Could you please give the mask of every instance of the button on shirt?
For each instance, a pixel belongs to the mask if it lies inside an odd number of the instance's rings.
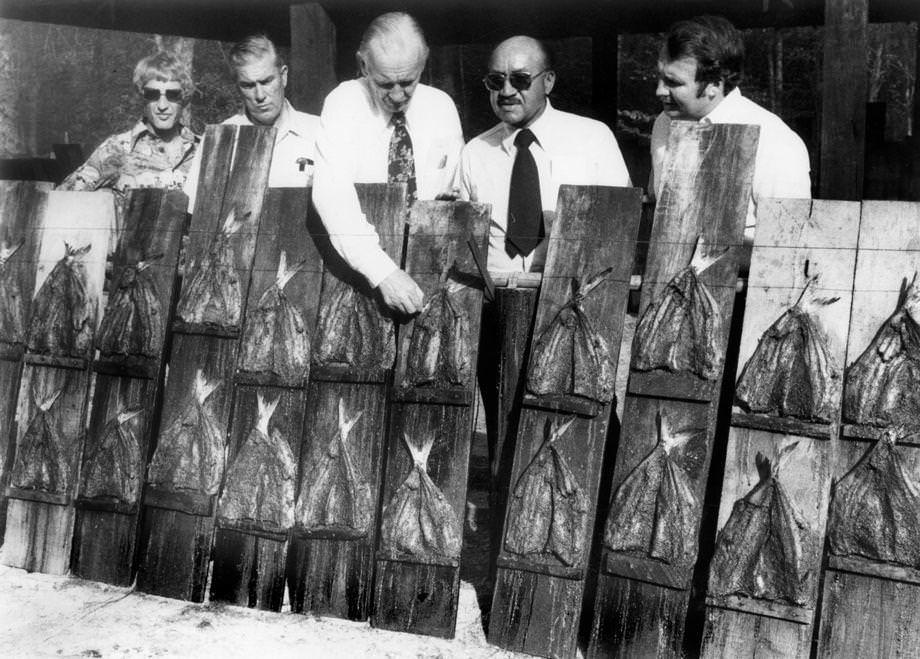
[[[555,211],[560,184],[586,185],[631,186],[630,177],[614,135],[606,125],[598,121],[555,109],[548,101],[545,110],[529,127],[537,139],[530,147],[539,171],[542,207],[544,211]],[[505,245],[511,173],[517,151],[514,142],[518,129],[501,123],[471,140],[463,149],[455,185],[459,190],[461,199],[492,204],[489,242],[488,269],[493,272],[542,271],[549,240],[544,240],[527,257],[507,255]]]
[[[374,288],[397,269],[397,265],[380,247],[378,234],[361,211],[354,183],[386,183],[388,179],[388,155],[393,128],[390,113],[379,107],[363,78],[340,83],[325,99],[317,138],[313,201],[329,233],[332,244],[350,266],[363,275]],[[432,199],[450,189],[463,140],[459,117],[451,97],[439,90],[419,83],[405,112],[407,130],[412,140],[418,199]]]
[[[736,87],[699,123],[726,124],[744,124],[760,126],[759,142],[755,159],[752,192],[746,219],[745,237],[752,240],[756,219],[756,207],[759,200],[765,198],[811,198],[810,168],[808,152],[803,140],[777,116],[743,96]],[[652,173],[650,188],[658,198],[662,190],[661,172],[665,171],[668,137],[671,120],[665,113],[661,113],[655,121],[651,141]]]
[[[319,125],[319,116],[313,115],[295,110],[289,101],[285,100],[283,108],[275,125],[276,133],[269,175],[269,187],[305,187],[312,184],[315,138]],[[199,154],[189,176],[188,181],[184,189],[189,198],[188,208],[190,212],[194,209],[201,159]],[[223,121],[223,125],[251,126],[255,125],[243,111]]]

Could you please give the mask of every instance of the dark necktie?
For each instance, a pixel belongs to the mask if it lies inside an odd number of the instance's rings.
[[[405,114],[401,112],[395,112],[390,119],[394,129],[390,141],[388,157],[388,183],[405,183],[407,187],[407,202],[410,206],[417,198],[416,180],[412,142],[406,126]]]
[[[529,255],[544,237],[540,183],[536,162],[528,147],[537,139],[529,129],[522,129],[513,140],[517,150],[511,174],[508,211],[508,224],[506,234],[505,251],[512,257]]]

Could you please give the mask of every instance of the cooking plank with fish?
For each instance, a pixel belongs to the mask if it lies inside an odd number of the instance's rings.
[[[710,564],[702,655],[709,657],[754,653],[764,642],[785,656],[809,657],[831,485],[833,444],[839,426],[843,368],[849,324],[860,217],[858,202],[795,200],[767,200],[760,203],[743,329],[714,554]]]
[[[466,498],[467,472],[474,417],[475,377],[484,282],[476,258],[487,250],[489,211],[485,205],[462,202],[418,201],[411,207],[405,268],[426,294],[420,314],[400,330],[397,363],[391,395],[391,409],[375,582],[373,625],[381,628],[446,637],[454,636],[459,594],[459,565]]]
[[[178,255],[185,228],[187,199],[183,192],[141,188],[128,192],[123,228],[114,253],[112,286],[95,341],[97,352],[92,365],[95,380],[89,424],[83,450],[71,568],[74,574],[83,578],[126,586],[133,582],[141,496],[150,448],[150,431],[161,401],[167,325],[174,309]]]
[[[115,219],[111,193],[49,192],[43,215],[41,236],[28,323],[24,323],[26,348],[16,410],[15,452],[6,493],[9,499],[2,563],[30,570],[62,575],[69,568],[75,515],[73,500],[77,492],[87,406],[92,379],[89,367],[95,333],[99,319],[108,242]]]
[[[227,474],[218,504],[210,600],[280,611],[282,605],[289,532],[293,525],[297,470],[307,399],[305,389],[309,377],[311,340],[315,332],[322,275],[322,260],[308,228],[310,189],[268,189],[259,226],[252,278],[240,342],[234,387],[236,392],[231,424]]]
[[[862,206],[852,310],[843,385],[842,427],[836,461],[832,467],[834,482],[827,525],[828,547],[817,656],[908,656],[920,653],[920,635],[911,613],[920,603],[920,518],[920,484],[917,477],[920,459],[917,374],[920,363],[920,287],[917,282],[920,218],[920,204],[905,202],[864,201]]]
[[[330,249],[322,251],[325,261],[316,329],[314,333],[309,383],[291,543],[288,551],[287,582],[293,611],[361,620],[369,618],[378,521],[377,515],[385,447],[386,405],[396,352],[394,320],[384,312],[375,292]],[[355,185],[362,209],[379,234],[382,248],[398,264],[401,260],[406,213],[405,186],[365,184]]]
[[[257,237],[274,143],[273,128],[222,125],[208,126],[203,144],[202,173],[190,226],[185,272],[179,291],[171,329],[169,364],[153,453],[148,468],[139,543],[137,589],[145,592],[194,601],[204,600],[211,549],[217,499],[226,467],[227,442],[232,408],[234,374]]]
[[[639,308],[639,318],[632,343],[630,371],[604,529],[588,654],[593,657],[680,654],[686,641],[685,621],[704,510],[703,503],[715,436],[717,410],[735,300],[735,283],[743,255],[742,244],[759,133],[757,126],[701,126],[678,121],[672,128],[662,191],[656,205]]]
[[[641,207],[638,189],[562,185],[548,250],[525,382],[525,390],[516,443],[500,549],[488,635],[489,641],[505,648],[545,656],[574,656],[600,477],[614,395],[614,382]]]

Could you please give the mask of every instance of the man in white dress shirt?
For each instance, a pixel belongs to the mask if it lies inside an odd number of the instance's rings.
[[[657,197],[661,189],[670,123],[675,120],[759,125],[760,133],[755,162],[752,195],[747,215],[745,232],[746,242],[752,242],[757,202],[766,197],[811,198],[808,151],[802,139],[777,116],[743,96],[738,86],[741,82],[744,54],[742,35],[727,19],[715,16],[702,16],[676,23],[670,28],[659,55],[657,95],[663,106],[663,111],[656,119],[651,137],[652,179],[649,188],[649,194]]]
[[[419,82],[429,52],[421,29],[410,15],[394,12],[380,16],[368,26],[356,55],[361,77],[341,83],[325,98],[317,141],[313,201],[330,236],[331,243],[347,263],[379,291],[383,302],[394,311],[409,315],[420,311],[424,296],[415,282],[381,249],[378,234],[362,213],[354,187],[354,183],[406,182],[410,199],[432,199],[449,190],[463,143],[462,130],[455,105],[448,94]]]
[[[560,184],[630,186],[630,177],[613,133],[601,122],[555,109],[547,98],[557,81],[550,53],[542,43],[527,36],[515,36],[504,41],[494,49],[484,81],[493,111],[501,123],[470,141],[462,151],[455,187],[462,199],[492,204],[488,259],[488,271],[499,274],[542,270],[546,256],[548,226],[544,220],[555,211]],[[492,480],[491,510],[494,534],[500,532],[513,454],[513,429],[505,428],[506,438],[499,433],[499,408],[500,372],[508,366],[501,363],[502,327],[506,325],[499,308],[516,293],[498,289],[499,301],[483,306],[478,375],[485,408]],[[493,550],[497,549],[498,535],[493,536]]]
[[[229,52],[230,64],[243,105],[240,111],[222,122],[224,124],[246,126],[275,126],[276,132],[269,176],[269,187],[304,187],[310,184],[313,172],[315,141],[319,123],[318,116],[295,110],[285,96],[288,77],[288,68],[271,40],[265,34],[254,34],[235,44]],[[201,163],[199,156],[190,173],[185,189],[189,199],[189,211],[193,210]]]

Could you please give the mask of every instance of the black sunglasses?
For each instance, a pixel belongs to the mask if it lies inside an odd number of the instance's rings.
[[[535,79],[549,71],[549,69],[547,69],[535,74],[531,74],[527,72],[513,72],[507,75],[499,72],[490,72],[483,78],[483,82],[488,90],[493,91],[501,91],[504,86],[506,78],[510,84],[515,90],[522,91],[528,90]]]
[[[170,89],[162,90],[144,87],[142,91],[142,96],[147,102],[158,101],[161,97],[165,95],[167,101],[174,103],[182,101],[182,90]]]

